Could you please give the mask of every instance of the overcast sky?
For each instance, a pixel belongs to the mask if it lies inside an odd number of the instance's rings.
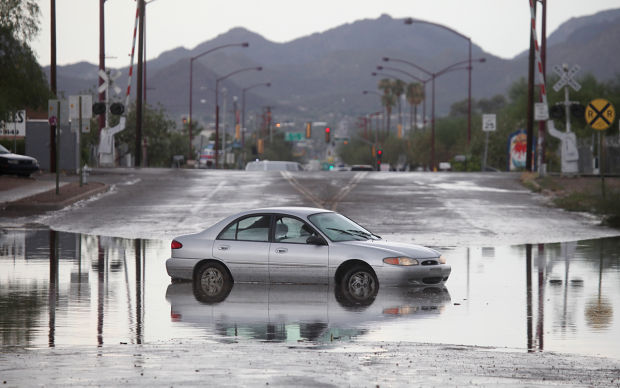
[[[292,0],[153,0],[147,7],[147,58],[153,58],[165,51],[181,46],[190,49],[235,27],[243,27],[275,42],[284,42],[362,19],[374,19],[385,13],[395,18],[412,17],[446,25],[472,38],[473,42],[492,54],[508,59],[528,48],[530,11],[528,0],[310,0],[306,1]],[[56,0],[57,36],[57,63],[62,65],[85,61],[98,64],[99,0]],[[106,65],[110,67],[128,66],[135,18],[136,0],[107,0],[105,4],[106,34]],[[593,14],[601,10],[620,8],[620,0],[547,0],[548,14],[547,26],[549,34],[569,18]],[[50,64],[50,0],[39,0],[42,11],[40,34],[32,46],[41,65]]]

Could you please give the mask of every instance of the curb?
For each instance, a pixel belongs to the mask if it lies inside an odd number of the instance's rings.
[[[6,203],[4,209],[8,211],[31,211],[35,212],[46,211],[59,210],[74,203],[101,193],[106,192],[110,189],[110,185],[104,184],[99,186],[85,192],[76,195],[63,201],[50,203],[30,202],[22,200]]]

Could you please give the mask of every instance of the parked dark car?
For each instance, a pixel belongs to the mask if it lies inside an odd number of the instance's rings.
[[[36,158],[17,154],[11,152],[1,145],[0,146],[0,174],[14,174],[27,177],[39,170],[39,164]]]

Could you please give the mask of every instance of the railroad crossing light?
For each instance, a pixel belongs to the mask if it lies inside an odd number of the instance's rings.
[[[325,142],[328,143],[330,142],[330,129],[331,128],[327,127],[325,129]]]
[[[110,107],[110,113],[111,113],[115,115],[121,115],[123,114],[125,109],[124,108],[124,104],[116,102],[118,103],[112,103]]]
[[[308,122],[307,121],[305,131],[306,129],[305,137],[308,139],[312,138],[311,137],[311,122]]]
[[[98,103],[94,103],[92,107],[92,111],[94,115],[98,115],[105,114],[106,108],[106,104],[103,102],[96,102]]]

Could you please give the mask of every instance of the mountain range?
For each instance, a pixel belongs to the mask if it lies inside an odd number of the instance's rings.
[[[408,65],[382,61],[382,57],[399,58],[434,72],[469,58],[467,40],[443,28],[423,23],[405,25],[404,20],[382,15],[375,19],[365,19],[283,43],[272,42],[244,28],[235,28],[191,49],[180,47],[167,51],[146,63],[147,104],[161,104],[171,117],[179,122],[188,115],[190,58],[224,44],[248,42],[248,48],[234,47],[219,50],[193,61],[193,117],[205,123],[213,121],[216,79],[239,69],[262,66],[263,70],[243,72],[220,82],[220,105],[228,104],[227,111],[231,110],[232,96],[241,97],[243,88],[268,82],[272,87],[258,86],[246,92],[246,116],[250,119],[269,105],[278,121],[321,121],[334,122],[343,117],[357,117],[381,110],[379,96],[373,94],[382,75],[372,76],[378,65],[396,68],[420,78],[428,77]],[[620,74],[620,53],[614,48],[620,40],[620,8],[588,16],[570,19],[547,37],[547,68],[563,63],[581,65],[580,76],[590,73],[600,80],[608,80]],[[511,59],[502,59],[491,54],[472,42],[472,59],[485,58],[485,63],[474,62],[472,73],[472,97],[478,99],[506,93],[514,82],[527,75],[527,50]],[[66,95],[96,90],[97,64],[83,63],[57,67],[58,89]],[[436,102],[438,115],[448,114],[451,104],[467,98],[467,70],[448,72],[436,79]],[[122,68],[118,84],[124,92],[127,85],[128,68]],[[413,80],[401,72],[385,69],[379,72],[399,76],[408,83]],[[431,98],[429,82],[427,90],[427,102]],[[132,91],[136,91],[134,78]],[[372,92],[363,95],[364,89]]]

